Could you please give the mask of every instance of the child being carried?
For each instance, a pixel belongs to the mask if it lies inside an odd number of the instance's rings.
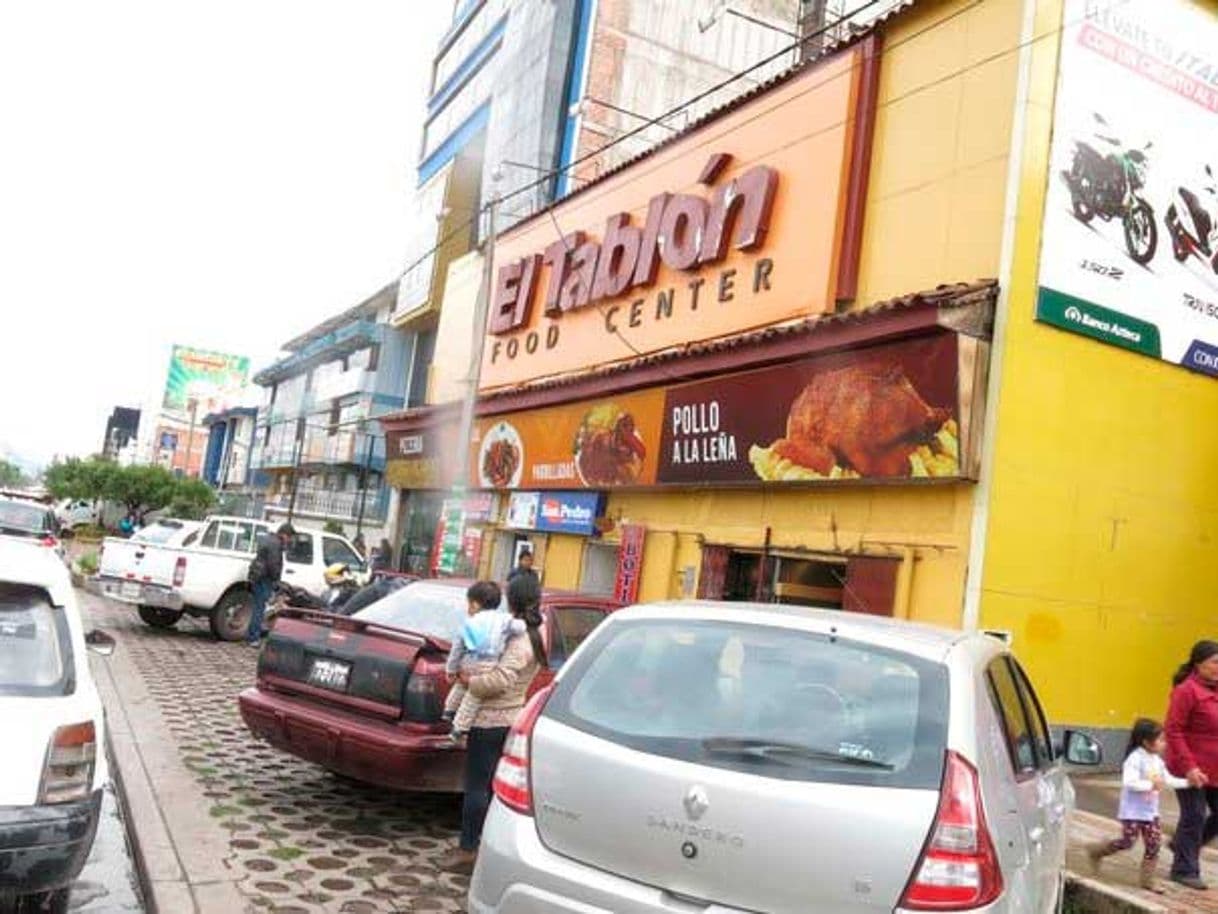
[[[498,584],[481,580],[467,590],[468,615],[452,644],[446,665],[446,670],[451,686],[445,703],[444,718],[452,721],[450,740],[460,742],[469,731],[482,704],[457,677],[460,672],[475,676],[491,671],[498,662],[510,637],[525,633],[525,623],[500,608],[501,592]]]

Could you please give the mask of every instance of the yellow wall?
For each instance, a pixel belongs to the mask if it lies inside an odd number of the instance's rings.
[[[427,404],[441,404],[460,400],[465,394],[472,361],[472,335],[478,290],[483,278],[483,258],[480,252],[472,251],[449,264],[437,331],[434,355],[429,368],[427,394]]]
[[[584,541],[584,537],[562,534],[550,534],[547,539],[543,568],[543,582],[546,587],[577,590],[579,586]]]
[[[998,276],[1004,201],[1016,83],[1022,0],[955,1],[923,4],[898,18],[885,32],[857,305],[862,306],[943,283]]]
[[[1162,717],[1170,675],[1195,639],[1218,635],[1213,606],[1218,589],[1218,382],[1177,367],[1110,347],[1033,322],[1040,231],[1047,175],[1061,0],[1041,0],[1035,49],[1001,386],[981,604],[981,625],[1013,630],[1015,647],[1038,685],[1053,720],[1124,729],[1136,715]]]

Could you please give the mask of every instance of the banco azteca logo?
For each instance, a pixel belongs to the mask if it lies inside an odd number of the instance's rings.
[[[1082,323],[1084,316],[1082,310],[1076,306],[1070,306],[1065,310],[1064,315],[1065,319],[1077,323]]]

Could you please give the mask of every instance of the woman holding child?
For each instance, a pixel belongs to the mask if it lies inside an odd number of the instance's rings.
[[[455,676],[476,704],[467,734],[461,833],[459,847],[442,865],[444,869],[467,874],[472,873],[483,825],[491,800],[494,774],[509,731],[524,705],[530,684],[547,659],[541,632],[542,618],[540,611],[541,589],[536,576],[519,575],[508,583],[507,600],[510,616],[502,653],[494,664],[481,667],[486,672],[474,672],[462,664]],[[479,594],[481,606],[489,602],[489,594]],[[453,708],[453,712],[460,716],[460,708]]]

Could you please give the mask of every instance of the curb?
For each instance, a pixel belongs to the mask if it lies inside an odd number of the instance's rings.
[[[1133,893],[1078,874],[1067,870],[1065,898],[1073,902],[1089,914],[1168,914],[1169,908],[1147,901]]]
[[[98,661],[100,670],[95,667],[94,678],[106,709],[106,740],[111,763],[110,777],[124,812],[124,822],[142,898],[147,914],[176,914],[184,909],[180,907],[181,896],[176,893],[172,899],[151,876],[152,872],[176,871],[184,886],[185,880],[168,834],[157,809],[150,782],[138,756],[124,706],[109,666],[110,657]],[[186,910],[195,909],[192,902]]]
[[[137,881],[139,896],[146,914],[163,914],[156,903],[148,873],[145,859],[139,836],[132,822],[131,802],[125,786],[124,779],[111,736],[112,730],[110,716],[106,714],[106,749],[109,759],[110,781],[121,809],[124,832],[130,851]]]

